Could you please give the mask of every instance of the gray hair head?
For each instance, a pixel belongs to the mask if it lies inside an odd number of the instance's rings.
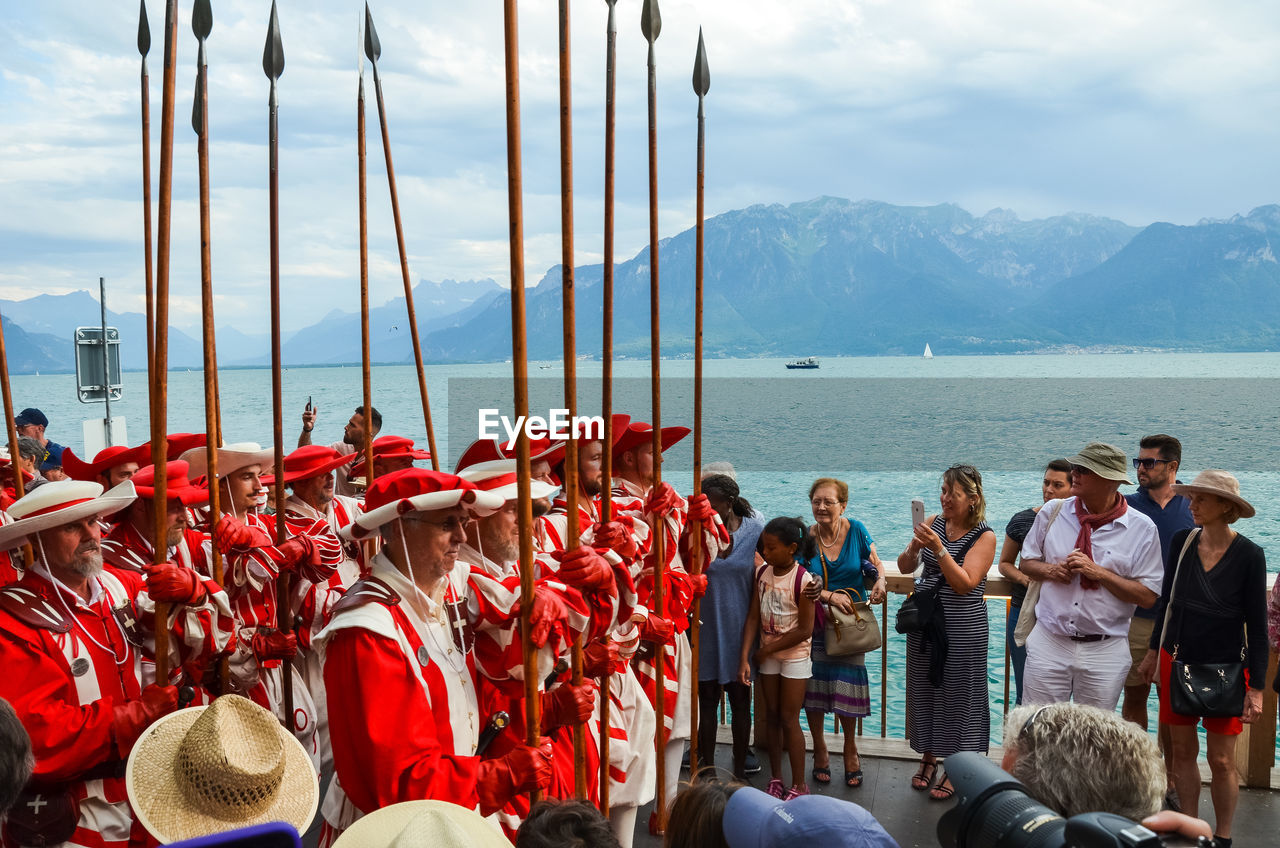
[[[725,461],[717,461],[704,464],[701,469],[700,474],[700,479],[704,479],[712,475],[724,475],[737,482],[736,472],[732,463]]]
[[[17,799],[29,779],[35,765],[29,736],[11,705],[5,699],[0,699],[0,822],[4,819],[8,811]]]
[[[1109,812],[1138,821],[1160,810],[1166,784],[1165,768],[1156,742],[1141,728],[1121,718],[1118,714],[1075,703],[1016,707],[1006,718],[1004,739],[1005,763],[1011,774],[1025,785],[1032,796],[1065,817],[1087,812]]]
[[[21,456],[32,458],[39,460],[43,458],[45,450],[38,440],[27,436],[22,436],[17,439],[18,445],[18,451]]]

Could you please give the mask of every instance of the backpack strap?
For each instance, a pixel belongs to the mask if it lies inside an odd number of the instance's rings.
[[[796,564],[796,573],[793,593],[794,597],[793,599],[798,609],[800,600],[803,577],[806,572],[805,567],[798,562]]]

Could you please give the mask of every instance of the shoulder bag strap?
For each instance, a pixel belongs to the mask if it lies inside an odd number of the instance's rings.
[[[1189,532],[1187,537],[1175,563],[1175,572],[1170,587],[1170,596],[1167,603],[1165,615],[1161,628],[1160,636],[1157,642],[1158,646],[1163,646],[1164,634],[1167,629],[1172,610],[1181,563],[1192,544],[1199,535],[1200,529],[1196,528]],[[1180,644],[1180,633],[1179,636],[1179,643],[1175,645],[1173,656],[1176,658]]]

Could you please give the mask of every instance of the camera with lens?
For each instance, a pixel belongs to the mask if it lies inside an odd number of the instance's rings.
[[[1103,812],[1084,813],[1066,819],[1030,796],[1024,785],[981,754],[967,752],[948,756],[946,763],[947,774],[956,791],[957,804],[942,816],[937,827],[939,843],[944,848],[1158,848],[1162,846],[1195,846],[1211,848],[1212,842],[1202,837],[1196,840],[1179,835],[1158,835],[1140,824],[1122,816]]]

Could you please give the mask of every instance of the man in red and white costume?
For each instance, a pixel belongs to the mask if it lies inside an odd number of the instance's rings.
[[[613,492],[619,503],[628,499],[634,510],[637,500],[648,523],[661,528],[664,584],[663,609],[656,609],[653,591],[657,546],[651,541],[636,564],[640,566],[633,574],[640,603],[651,613],[641,640],[660,647],[664,670],[665,800],[670,805],[677,790],[684,746],[688,741],[691,727],[692,655],[686,632],[692,601],[706,591],[706,576],[687,572],[680,552],[688,529],[702,533],[701,552],[704,563],[715,558],[730,538],[703,494],[691,502],[682,497],[666,482],[654,488],[653,426],[645,422],[631,421],[613,447]],[[653,659],[654,652],[642,652],[634,663],[650,703],[656,705],[657,675]],[[690,433],[688,427],[664,427],[660,435],[663,452]]]
[[[458,469],[459,476],[504,499],[504,507],[467,524],[467,540],[459,551],[458,563],[470,566],[469,617],[476,622],[475,653],[477,668],[485,678],[478,694],[485,714],[504,709],[512,717],[509,733],[522,737],[525,727],[523,659],[519,628],[520,571],[517,468],[515,459],[502,459],[476,463]],[[538,635],[538,675],[544,681],[561,657],[567,661],[573,643],[593,621],[591,606],[580,591],[558,580],[559,564],[546,556],[534,566],[537,575],[532,626]],[[581,687],[571,686],[568,675],[556,675],[559,685],[542,692],[540,716],[543,735],[552,736],[554,779],[547,796],[566,800],[574,796],[574,751],[571,725],[589,721],[595,713],[595,686],[588,678]],[[499,821],[512,841],[529,808],[526,798],[522,796],[499,812]],[[598,744],[589,733],[585,752],[588,800],[598,801]],[[529,486],[533,499],[550,497],[555,487],[533,479]],[[611,618],[605,620],[605,633],[611,623]]]
[[[19,582],[0,590],[0,697],[12,703],[32,741],[37,770],[5,825],[5,846],[40,844],[111,848],[144,844],[145,834],[130,810],[123,778],[125,763],[135,741],[154,720],[176,709],[180,697],[177,687],[143,684],[141,658],[142,630],[154,622],[141,612],[150,602],[147,585],[166,576],[163,568],[130,586],[102,569],[98,518],[128,506],[134,500],[133,484],[126,482],[104,494],[100,484],[70,480],[46,484],[12,505],[13,523],[0,528],[0,549],[8,550],[28,539],[34,547],[35,562]]]
[[[211,519],[220,552],[226,559],[224,582],[238,626],[237,649],[230,662],[231,689],[272,710],[284,721],[283,677],[287,673],[293,677],[294,715],[290,726],[319,767],[319,745],[316,735],[316,709],[302,679],[290,663],[297,652],[297,639],[291,628],[279,629],[278,579],[285,571],[293,574],[296,579],[316,583],[327,581],[342,558],[342,546],[323,521],[316,521],[316,533],[296,536],[276,545],[274,527],[255,512],[263,468],[273,461],[274,451],[251,442],[220,446],[216,452],[220,515]],[[207,448],[197,448],[183,454],[192,480],[207,473]]]
[[[477,701],[465,608],[468,569],[455,567],[469,517],[494,512],[504,500],[454,475],[411,468],[376,479],[365,495],[366,512],[344,531],[344,538],[361,539],[379,532],[383,548],[370,562],[370,577],[358,582],[336,607],[334,617],[317,642],[322,654],[336,776],[321,807],[325,822],[320,844],[327,845],[360,816],[405,800],[434,799],[457,803],[491,816],[518,794],[547,787],[551,779],[550,743],[532,749],[503,733],[483,758],[475,754],[485,720]]]
[[[334,472],[351,461],[353,454],[342,454],[328,446],[308,445],[295,450],[284,459],[284,482],[292,490],[284,505],[286,526],[291,538],[303,535],[317,536],[316,545],[329,551],[338,533],[364,511],[358,499],[334,494]],[[327,713],[319,657],[313,647],[314,639],[329,621],[333,607],[346,591],[361,575],[361,553],[357,543],[342,544],[339,539],[340,559],[328,580],[317,583],[301,580],[293,583],[291,605],[298,647],[294,665],[302,677],[316,708],[321,774],[331,774],[332,756],[328,741]],[[271,487],[274,480],[263,477],[262,484]]]
[[[105,568],[127,585],[145,577],[151,583],[151,600],[172,603],[169,622],[169,684],[194,686],[196,706],[211,702],[212,673],[217,660],[231,652],[236,628],[228,596],[213,578],[203,535],[187,526],[187,508],[207,501],[208,491],[190,484],[187,474],[187,463],[177,460],[166,464],[166,564],[154,566],[155,504],[155,466],[148,466],[130,476],[138,497],[130,506],[113,516],[116,522],[109,536],[100,542]],[[155,657],[152,651],[144,651],[143,678],[148,684],[155,679]]]

